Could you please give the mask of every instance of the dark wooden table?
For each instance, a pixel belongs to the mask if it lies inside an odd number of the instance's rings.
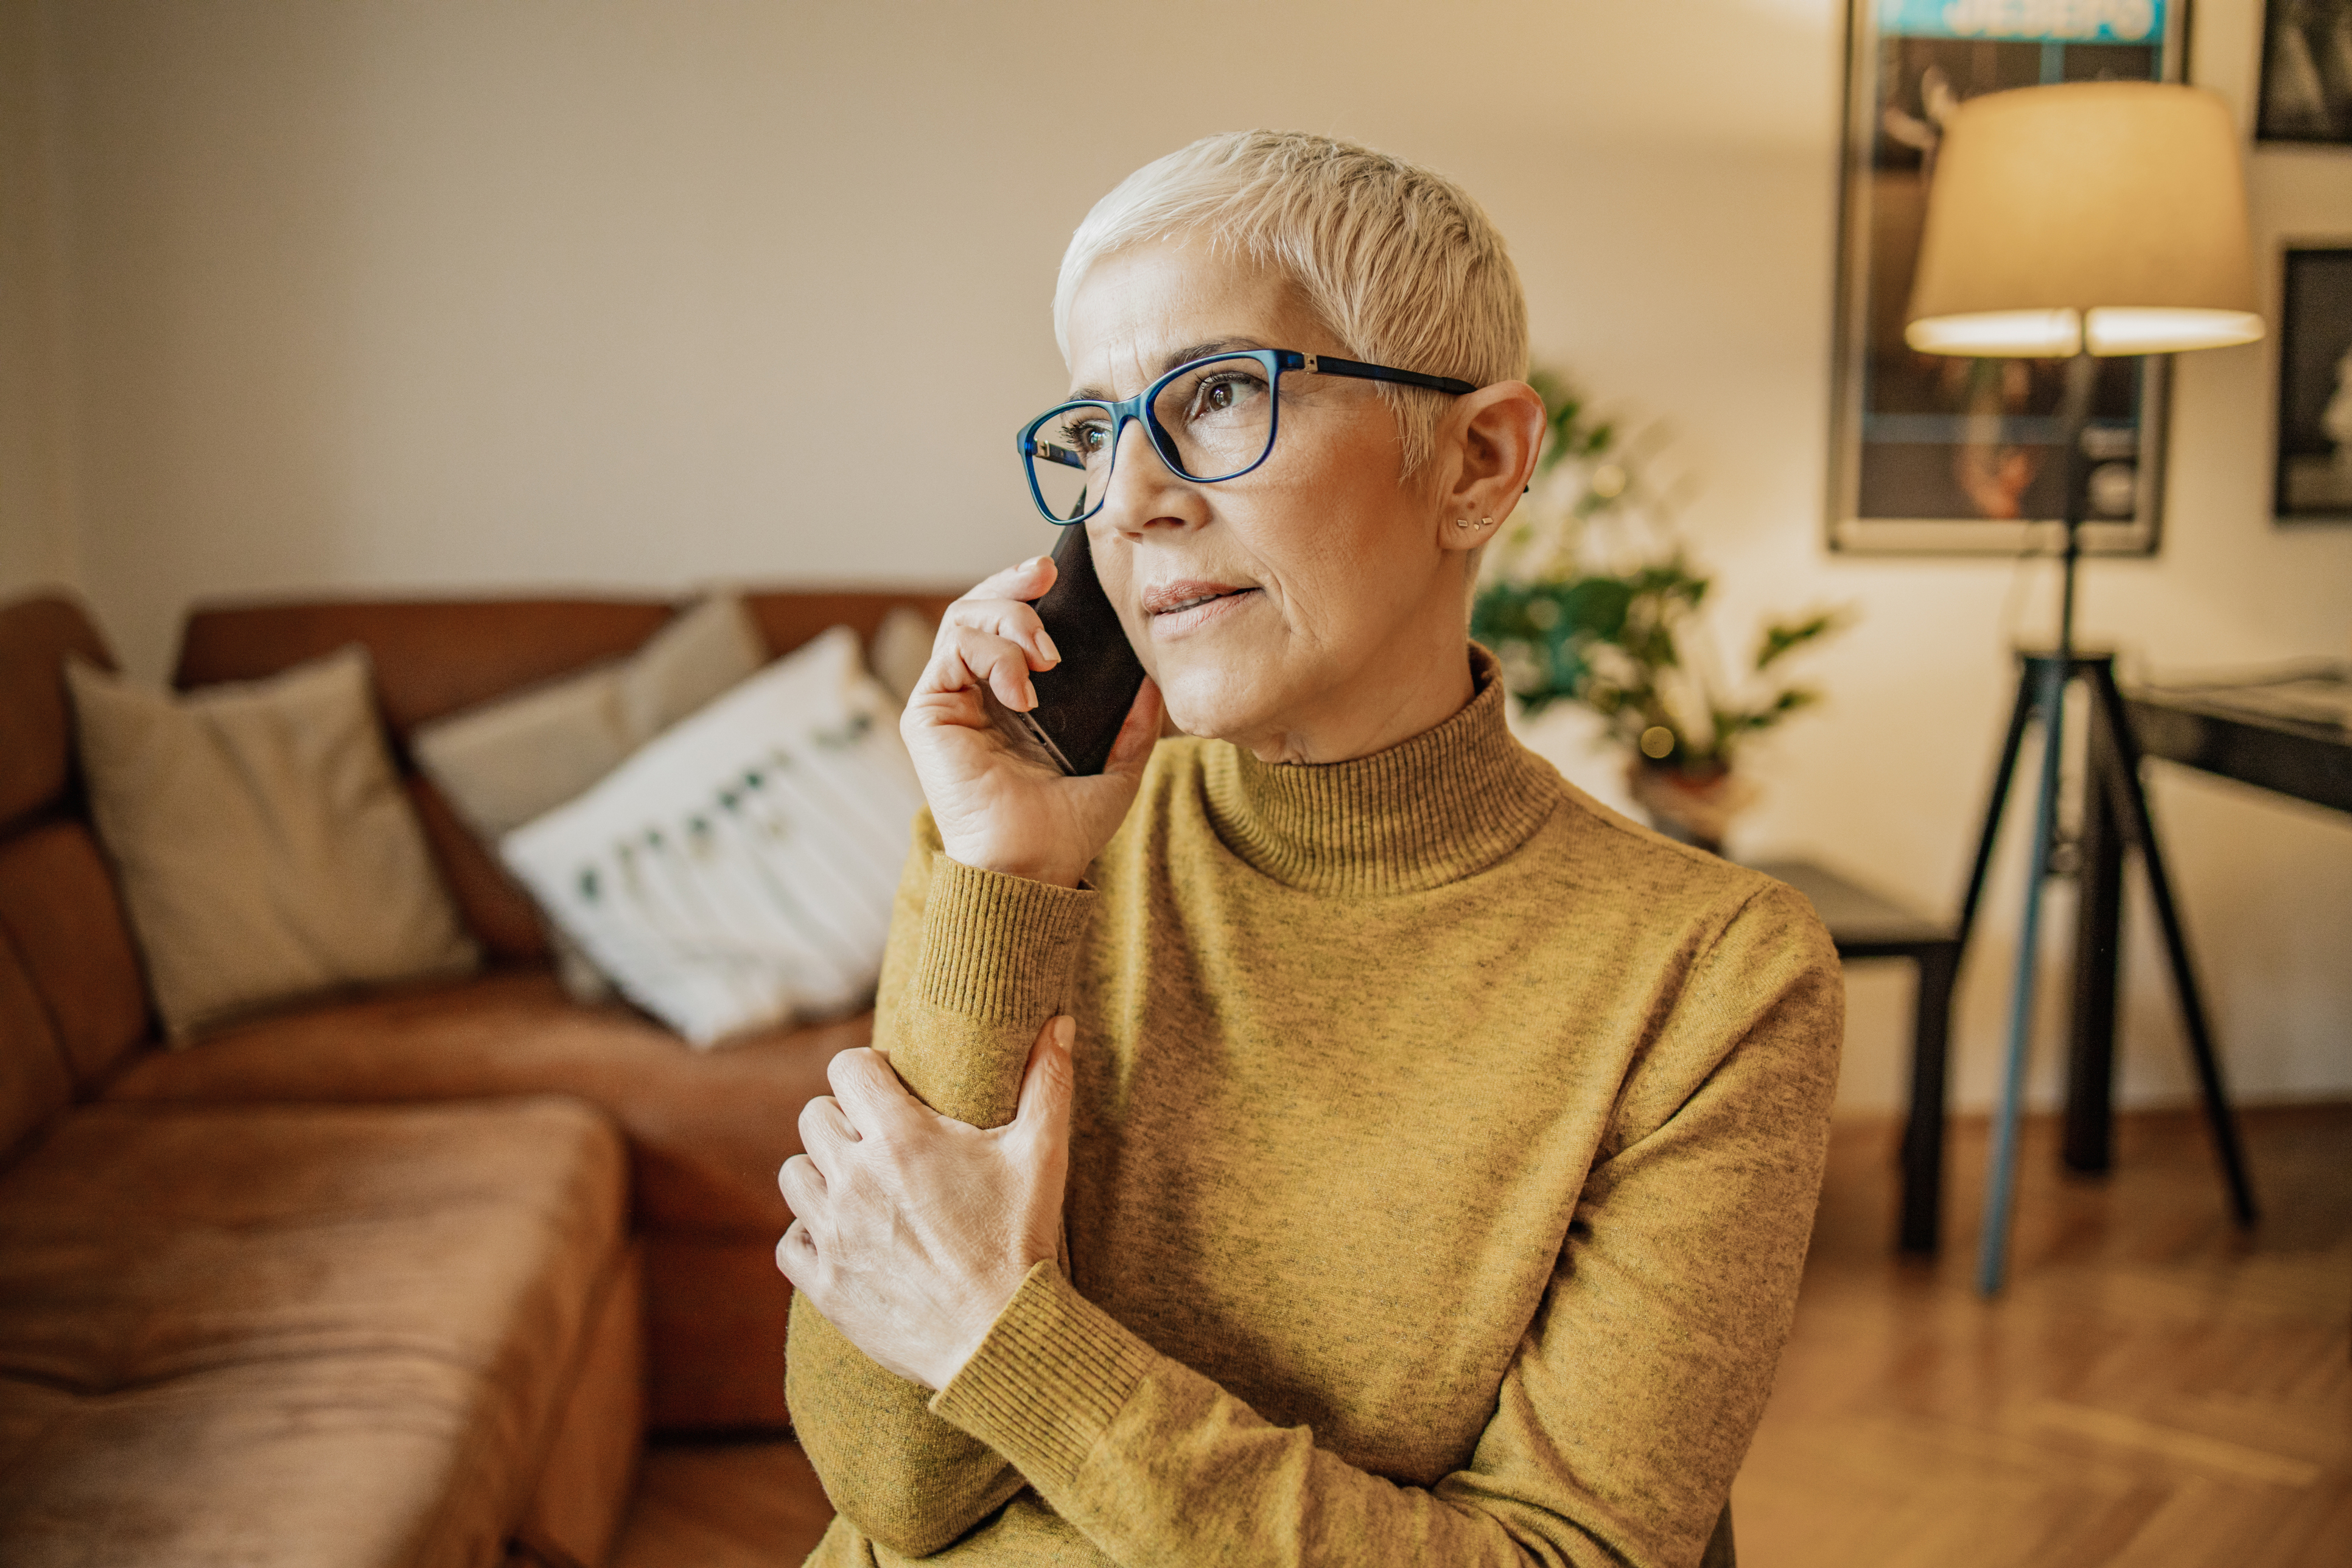
[[[1938,1241],[1949,1033],[1953,991],[1960,949],[1954,924],[1922,915],[1811,861],[1793,860],[1761,864],[1754,868],[1789,884],[1808,898],[1827,928],[1842,959],[1905,958],[1916,967],[1911,1094],[1901,1159],[1903,1174],[1898,1243],[1904,1250],[1933,1252]]]
[[[2144,753],[2337,811],[2352,813],[2352,666],[2315,664],[2239,679],[2127,691],[2125,703],[2126,720]],[[2080,890],[2063,1151],[2064,1163],[2077,1171],[2105,1171],[2112,1163],[2112,1089],[2125,839],[2103,791],[2086,793],[2077,859]],[[2108,760],[2094,756],[2091,777]]]

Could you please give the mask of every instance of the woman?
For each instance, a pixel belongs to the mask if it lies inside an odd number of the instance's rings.
[[[1821,1170],[1843,1005],[1832,950],[1805,903],[1785,887],[1636,827],[1592,803],[1508,736],[1494,661],[1465,637],[1475,557],[1528,481],[1544,423],[1525,374],[1524,304],[1499,237],[1469,197],[1429,172],[1329,139],[1255,132],[1202,142],[1141,170],[1099,204],[1071,242],[1055,306],[1076,393],[1024,433],[1024,451],[1084,470],[1053,514],[1083,517],[1099,574],[1149,674],[1104,775],[1066,779],[1027,764],[989,723],[981,691],[1018,710],[1058,656],[1029,606],[1052,580],[1043,557],[990,578],[950,611],[902,726],[929,805],[900,891],[872,1050],[841,1056],[781,1183],[797,1218],[778,1254],[795,1287],[788,1392],[800,1437],[840,1513],[814,1563],[880,1563],[936,1553],[971,1563],[1691,1563],[1728,1554],[1727,1493],[1762,1408],[1790,1314]]]

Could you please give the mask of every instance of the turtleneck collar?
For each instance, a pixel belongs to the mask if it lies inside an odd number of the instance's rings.
[[[1217,835],[1235,854],[1261,873],[1304,891],[1370,897],[1423,890],[1467,878],[1500,861],[1530,837],[1560,798],[1556,774],[1509,734],[1496,660],[1475,643],[1469,648],[1477,694],[1444,722],[1381,752],[1329,765],[1266,763],[1230,743],[1211,743],[1202,755],[1207,807]]]

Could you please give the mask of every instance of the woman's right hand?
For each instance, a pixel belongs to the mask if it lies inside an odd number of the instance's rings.
[[[1066,776],[1049,763],[1026,754],[992,721],[982,697],[983,687],[1006,707],[1025,712],[1036,703],[1029,672],[1053,668],[1060,659],[1030,603],[1049,590],[1056,574],[1050,557],[1039,556],[992,575],[950,605],[943,618],[929,663],[905,707],[900,728],[948,856],[967,866],[1074,888],[1124,819],[1160,729],[1161,705],[1155,683],[1144,680],[1100,776]]]

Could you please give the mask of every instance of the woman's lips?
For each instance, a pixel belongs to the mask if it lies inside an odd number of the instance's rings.
[[[1224,618],[1237,612],[1258,595],[1259,589],[1199,581],[1189,581],[1160,585],[1142,595],[1142,605],[1149,616],[1154,638],[1180,636]]]

